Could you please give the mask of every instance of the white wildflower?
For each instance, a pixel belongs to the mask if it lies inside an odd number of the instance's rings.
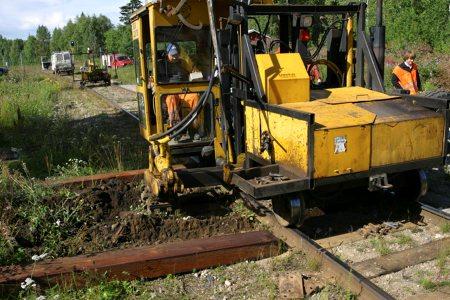
[[[58,228],[61,224],[61,221],[58,219],[55,223]]]
[[[21,283],[21,287],[22,289],[26,289],[30,286],[34,287],[36,286],[35,281],[31,278],[27,277],[24,282]]]
[[[33,255],[32,258],[33,261],[38,261],[44,259],[48,254],[49,253],[44,253],[40,255]]]
[[[229,280],[225,280],[225,286],[230,287],[231,286],[231,282]]]
[[[37,296],[36,300],[46,300],[46,297],[42,295],[38,297]]]

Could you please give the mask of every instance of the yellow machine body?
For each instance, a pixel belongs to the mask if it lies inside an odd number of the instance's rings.
[[[264,91],[270,104],[280,104],[293,102],[306,101],[310,101],[310,79],[299,53],[281,53],[279,54],[258,54],[255,56]]]
[[[314,166],[312,176],[316,179],[367,171],[371,168],[416,161],[443,156],[444,117],[438,113],[418,108],[414,111],[405,108],[399,98],[390,96],[359,87],[327,89],[315,94],[315,101],[285,103],[280,106],[296,111],[314,114],[315,118],[313,135],[308,135],[308,122],[272,112],[264,113],[257,108],[247,107],[246,112],[247,151],[258,157],[289,167],[292,172],[306,174],[308,167],[308,149],[313,149],[313,159],[310,163]],[[264,131],[269,132],[275,142],[271,152],[260,152],[261,137]]]
[[[442,159],[445,155],[444,137],[446,122],[444,114],[412,103],[400,97],[391,96],[355,85],[356,68],[354,64],[353,21],[355,14],[347,14],[348,21],[345,28],[347,52],[343,69],[335,74],[340,88],[322,89],[325,85],[312,89],[310,78],[300,53],[281,53],[259,54],[251,44],[246,25],[229,10],[232,1],[217,1],[213,9],[209,11],[206,0],[166,1],[150,1],[132,16],[132,34],[136,63],[137,96],[139,105],[141,135],[150,142],[149,167],[145,176],[155,195],[181,192],[184,184],[177,176],[184,176],[182,170],[194,169],[190,175],[202,173],[182,162],[175,169],[173,157],[176,151],[186,161],[195,150],[201,163],[209,158],[207,168],[218,168],[223,181],[229,184],[234,174],[253,168],[274,165],[295,175],[295,191],[315,188],[315,184],[323,179],[324,185],[337,179],[341,182],[354,179],[345,175],[360,173],[358,178],[397,172],[391,166],[408,165],[400,171],[419,169],[414,162]],[[226,31],[227,22],[233,25],[233,59],[223,64],[219,74],[237,76],[212,85],[208,109],[202,108],[202,118],[209,120],[208,138],[199,142],[181,143],[172,136],[154,137],[166,132],[176,123],[168,122],[168,102],[164,100],[171,95],[201,94],[208,90],[208,81],[216,75],[207,74],[203,70],[190,73],[202,73],[202,80],[163,81],[159,71],[162,57],[169,58],[168,43],[181,44],[194,41],[196,60],[214,65],[214,56],[221,56],[213,52],[208,12],[215,16],[215,26],[224,30],[219,40],[224,51],[228,42]],[[293,192],[289,183],[280,190],[263,187],[251,185],[251,176],[242,175],[240,188],[247,193],[255,190],[262,191],[260,197]],[[194,112],[193,104],[184,105],[182,115],[187,121],[189,108]],[[252,4],[271,4],[273,1],[252,1]],[[179,3],[185,11],[172,13]],[[188,131],[187,127],[177,133],[177,138]],[[210,50],[207,60],[197,53],[205,53]],[[195,35],[205,29],[204,39]],[[211,155],[204,159],[203,153]],[[233,127],[229,132],[227,126]]]

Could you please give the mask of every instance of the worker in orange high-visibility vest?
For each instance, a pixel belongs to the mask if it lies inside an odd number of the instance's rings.
[[[412,51],[406,50],[403,55],[404,62],[400,64],[393,69],[392,78],[392,83],[395,88],[403,90],[407,93],[413,95],[417,94],[421,89],[421,85],[420,78],[417,65],[414,63],[415,55]]]

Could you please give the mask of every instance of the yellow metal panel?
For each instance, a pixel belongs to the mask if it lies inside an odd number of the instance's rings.
[[[281,54],[258,54],[255,56],[264,90],[270,104],[278,104],[292,102],[309,101],[310,97],[310,80],[299,53],[283,53]]]
[[[289,167],[290,171],[299,175],[306,175],[308,168],[308,122],[290,117],[266,111],[262,112],[258,109],[247,106],[245,110],[246,122],[247,151],[267,160],[275,162],[283,166]],[[261,133],[265,131],[269,131],[273,141],[273,152],[271,156],[267,151],[260,153],[260,141]]]
[[[197,25],[202,24],[208,26],[209,22],[208,13],[206,3],[206,1],[192,0],[188,0],[184,6],[181,10],[181,14],[183,15],[190,24]],[[156,26],[171,26],[178,25],[180,22],[179,18],[176,15],[170,16],[165,15],[167,14],[155,13]],[[177,7],[179,0],[164,0],[164,6],[169,5],[173,7]],[[157,5],[153,5],[152,9],[159,12],[160,4],[155,4]]]
[[[330,177],[357,172],[365,171],[369,169],[370,155],[370,147],[371,125],[367,126],[359,126],[327,130],[317,130],[314,134],[314,178]]]
[[[314,102],[294,103],[283,104],[282,106],[297,110],[316,114],[315,115],[315,123],[328,129],[362,125],[370,124],[374,122],[376,114],[370,112],[351,103],[347,103],[336,105],[325,104],[318,101],[312,101]]]
[[[349,103],[362,102],[400,98],[395,96],[390,96],[385,94],[361,87],[356,86],[354,87],[349,87],[337,88],[322,90],[318,90],[312,91],[312,99],[314,99],[324,103],[332,104]]]
[[[246,131],[246,147],[248,152],[258,155],[259,151],[260,144],[261,128],[259,117],[259,110],[250,107],[246,107],[245,109],[246,127],[245,125]]]
[[[134,20],[136,21],[133,21],[131,25],[132,25],[132,39],[134,40],[139,38],[139,23],[140,21],[138,20]]]
[[[373,125],[372,157],[371,164],[373,167],[417,160],[442,156],[443,146],[444,120],[441,116],[433,118],[405,121],[402,122],[378,124]]]

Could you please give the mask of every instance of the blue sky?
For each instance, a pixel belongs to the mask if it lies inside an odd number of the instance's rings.
[[[30,33],[34,35],[38,25],[46,25],[51,31],[56,27],[63,27],[69,19],[73,19],[83,12],[90,15],[95,14],[102,14],[110,18],[114,24],[119,23],[120,10],[119,7],[127,3],[129,0],[0,0],[0,34],[8,39],[19,38],[26,39]]]

